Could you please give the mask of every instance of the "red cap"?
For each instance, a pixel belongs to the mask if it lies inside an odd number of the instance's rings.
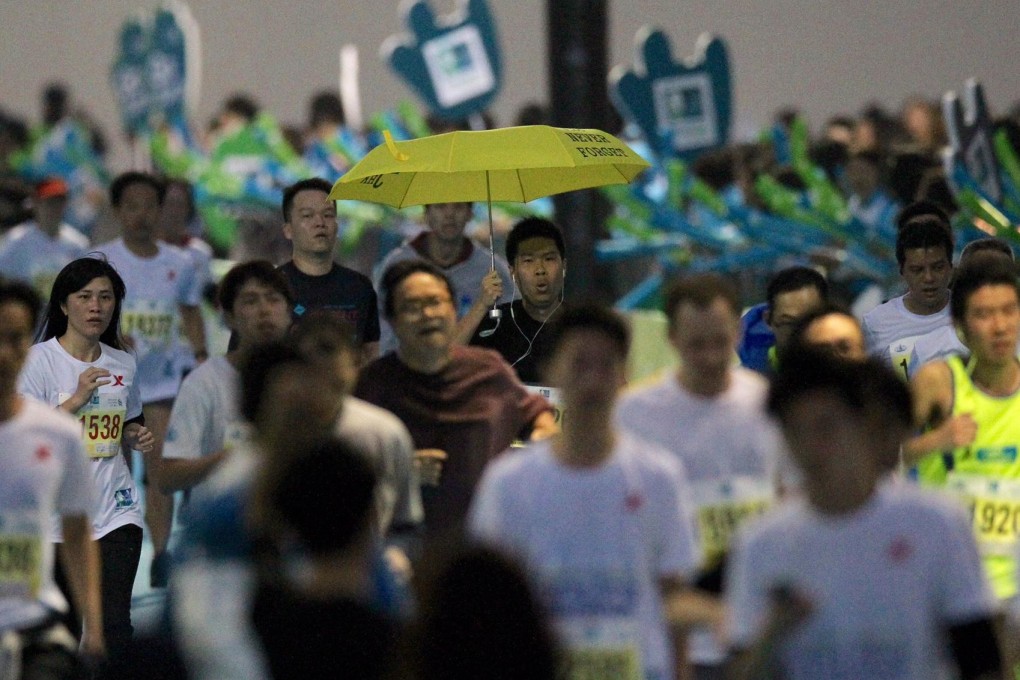
[[[50,177],[42,181],[36,186],[35,197],[39,199],[45,199],[57,197],[66,197],[68,194],[68,187],[65,181],[58,177]]]

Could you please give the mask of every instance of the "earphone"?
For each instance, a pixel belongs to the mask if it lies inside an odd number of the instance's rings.
[[[562,304],[564,300],[565,290],[561,285],[561,293],[560,298],[555,307],[541,324],[533,336],[529,338],[516,321],[513,303],[510,306],[510,313],[513,324],[528,343],[527,348],[523,354],[510,365],[514,367],[530,355],[532,351],[534,343],[541,331]],[[512,279],[514,286],[513,297],[516,298],[517,286],[516,274],[512,274]],[[565,279],[566,269],[566,264],[564,260],[561,275]]]

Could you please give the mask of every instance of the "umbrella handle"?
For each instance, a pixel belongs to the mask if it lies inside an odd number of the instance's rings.
[[[489,171],[486,171],[487,208],[488,212],[489,242],[491,265],[490,271],[495,271],[495,263],[494,240],[492,214],[491,197]],[[497,329],[503,312],[497,308],[499,300],[493,303],[493,307],[488,313],[488,317],[497,321],[496,327]],[[494,327],[491,332],[496,332]]]
[[[491,263],[491,271],[495,271],[495,263],[494,240],[492,213],[490,182],[490,175],[488,169],[486,172],[486,184],[487,202],[488,218],[489,244]]]

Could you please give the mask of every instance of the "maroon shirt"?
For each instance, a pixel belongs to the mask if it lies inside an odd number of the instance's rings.
[[[456,346],[452,350],[452,362],[437,374],[425,374],[410,369],[392,352],[372,362],[361,371],[354,396],[391,411],[401,419],[410,432],[416,449],[435,448],[447,452],[439,487],[422,487],[426,530],[430,534],[458,529],[465,519],[475,487],[487,462],[504,451],[542,412],[551,410],[551,406],[541,397],[527,392],[512,369],[497,352],[480,348]]]

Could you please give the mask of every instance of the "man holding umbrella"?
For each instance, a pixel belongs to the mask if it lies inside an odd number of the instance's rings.
[[[462,319],[457,336],[468,339],[486,314],[484,309],[503,296],[512,285],[507,264],[493,255],[492,201],[527,202],[541,197],[607,185],[628,183],[650,165],[631,149],[611,135],[598,130],[567,129],[538,125],[477,131],[458,131],[396,143],[388,131],[384,131],[385,143],[376,147],[335,183],[329,197],[333,200],[360,200],[402,208],[415,205],[427,205],[425,216],[430,228],[426,234],[390,253],[378,271],[383,272],[395,262],[415,257],[443,265],[444,272],[454,278],[457,299],[453,302]],[[487,205],[489,234],[488,271],[497,273],[500,281],[498,288],[495,275],[479,272],[462,284],[451,269],[472,259],[485,260],[486,252],[472,245],[462,234],[471,213],[471,202],[485,200]],[[382,354],[394,348],[392,333],[386,328],[381,344]],[[478,288],[481,281],[482,294],[468,303],[462,298]],[[500,309],[489,312],[494,330],[501,320]]]

